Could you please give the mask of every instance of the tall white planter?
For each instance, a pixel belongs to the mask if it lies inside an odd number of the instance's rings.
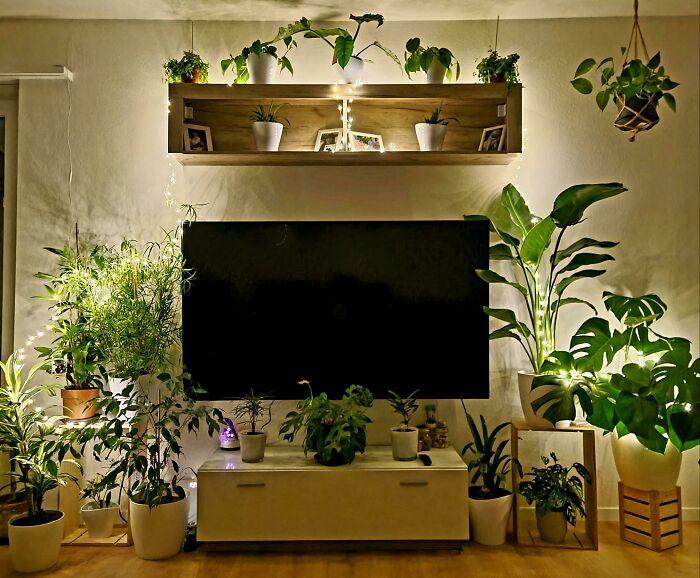
[[[362,59],[352,56],[344,69],[337,62],[333,64],[333,68],[344,83],[354,84],[360,81],[361,79],[364,67],[364,63]]]
[[[146,505],[136,503],[130,500],[129,506],[130,518],[130,524],[136,553],[138,557],[148,560],[157,560],[171,557],[179,553],[184,543],[188,516],[188,496],[183,499],[150,508]]]
[[[246,63],[250,77],[250,82],[254,84],[270,84],[274,83],[277,64],[277,58],[266,53],[259,55],[251,54],[246,58]]]
[[[267,436],[265,432],[258,432],[254,434],[247,432],[240,432],[239,436],[241,456],[242,461],[250,463],[255,463],[263,461],[264,458]]]
[[[629,487],[647,491],[667,491],[676,488],[682,462],[682,454],[668,441],[664,455],[648,449],[639,442],[635,434],[629,434],[620,438],[615,430],[610,436],[615,464],[622,483]]]
[[[428,67],[428,71],[426,73],[426,83],[431,84],[440,84],[444,83],[444,79],[447,71],[447,69],[437,58],[433,58],[431,65]]]
[[[527,424],[532,427],[550,428],[554,425],[540,415],[536,415],[532,407],[531,403],[539,397],[549,392],[551,388],[545,387],[539,388],[537,394],[533,395],[531,391],[532,383],[536,375],[523,371],[518,371],[518,380],[519,392],[523,413]],[[538,413],[544,413],[543,408]]]
[[[57,563],[63,538],[64,518],[63,512],[59,512],[61,517],[49,523],[33,526],[17,526],[11,521],[8,526],[8,530],[10,557],[13,568],[19,572],[36,572],[48,569]],[[15,521],[21,520],[24,516],[19,516]]]
[[[89,537],[93,539],[99,539],[108,538],[111,536],[119,510],[118,505],[114,504],[107,508],[100,508],[94,501],[81,506],[81,514],[87,528]]]
[[[414,427],[410,427],[407,431],[403,431],[399,428],[391,430],[392,448],[393,459],[397,461],[411,461],[417,459],[418,435],[418,430]]]
[[[283,124],[275,122],[263,122],[257,121],[253,123],[253,132],[257,150],[260,151],[278,151],[283,131]]]
[[[444,141],[446,134],[447,126],[442,124],[418,123],[415,127],[416,134],[419,145],[420,151],[441,151],[443,146]]]
[[[491,499],[482,499],[468,498],[469,508],[470,532],[472,539],[479,544],[493,546],[502,545],[506,539],[506,534],[512,506],[513,494]]]

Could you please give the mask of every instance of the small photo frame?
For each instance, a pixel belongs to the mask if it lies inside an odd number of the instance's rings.
[[[493,152],[498,151],[502,151],[505,144],[506,124],[484,128],[478,150],[481,151]]]
[[[211,152],[214,150],[211,136],[210,127],[206,126],[190,124],[183,124],[184,150],[187,152]]]
[[[318,131],[314,151],[317,152],[334,152],[342,150],[343,134],[343,128],[335,128],[333,129],[323,129]]]
[[[348,131],[348,145],[349,151],[356,152],[384,152],[383,140],[381,135],[351,131]]]

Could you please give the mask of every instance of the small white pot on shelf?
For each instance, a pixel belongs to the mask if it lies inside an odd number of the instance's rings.
[[[428,151],[441,151],[443,146],[447,128],[447,126],[442,124],[418,123],[415,128],[420,150],[425,152]]]
[[[362,76],[364,65],[364,61],[360,58],[352,56],[344,68],[340,66],[337,62],[333,64],[333,68],[345,84],[352,84],[359,82]]]
[[[265,432],[258,432],[254,433],[248,432],[239,432],[239,436],[241,456],[242,461],[249,463],[253,463],[262,462],[264,458],[267,436]]]
[[[391,429],[392,449],[393,459],[397,461],[411,461],[417,459],[418,435],[418,429],[414,427],[409,427],[405,429],[402,427]]]
[[[91,539],[102,539],[111,537],[112,533],[119,509],[115,503],[106,508],[100,508],[96,502],[90,502],[81,506],[81,514],[87,528],[88,534]]]
[[[277,64],[277,58],[271,55],[266,53],[259,55],[251,54],[246,58],[246,63],[250,77],[250,82],[254,84],[270,84],[274,83]]]
[[[440,84],[444,83],[445,76],[447,71],[447,69],[437,58],[433,58],[431,65],[428,67],[428,71],[426,73],[426,84]]]
[[[257,121],[253,123],[253,131],[256,147],[258,151],[278,151],[283,131],[283,124],[276,122],[265,122]]]

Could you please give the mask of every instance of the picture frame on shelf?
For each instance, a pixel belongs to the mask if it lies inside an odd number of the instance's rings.
[[[382,136],[377,134],[364,133],[353,131],[348,131],[348,150],[352,152],[385,152]]]
[[[316,141],[314,148],[314,152],[335,152],[343,150],[342,143],[343,145],[343,128],[335,128],[333,129],[322,129],[318,131]]]
[[[189,124],[183,124],[183,130],[184,148],[185,152],[213,152],[214,149],[211,134],[210,127],[201,125]]]
[[[503,151],[505,143],[506,124],[484,128],[478,150],[486,152],[490,152]]]

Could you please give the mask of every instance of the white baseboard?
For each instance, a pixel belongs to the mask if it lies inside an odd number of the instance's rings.
[[[619,521],[618,507],[598,507],[598,515],[599,521]],[[700,507],[683,507],[682,510],[683,521],[700,521]]]

